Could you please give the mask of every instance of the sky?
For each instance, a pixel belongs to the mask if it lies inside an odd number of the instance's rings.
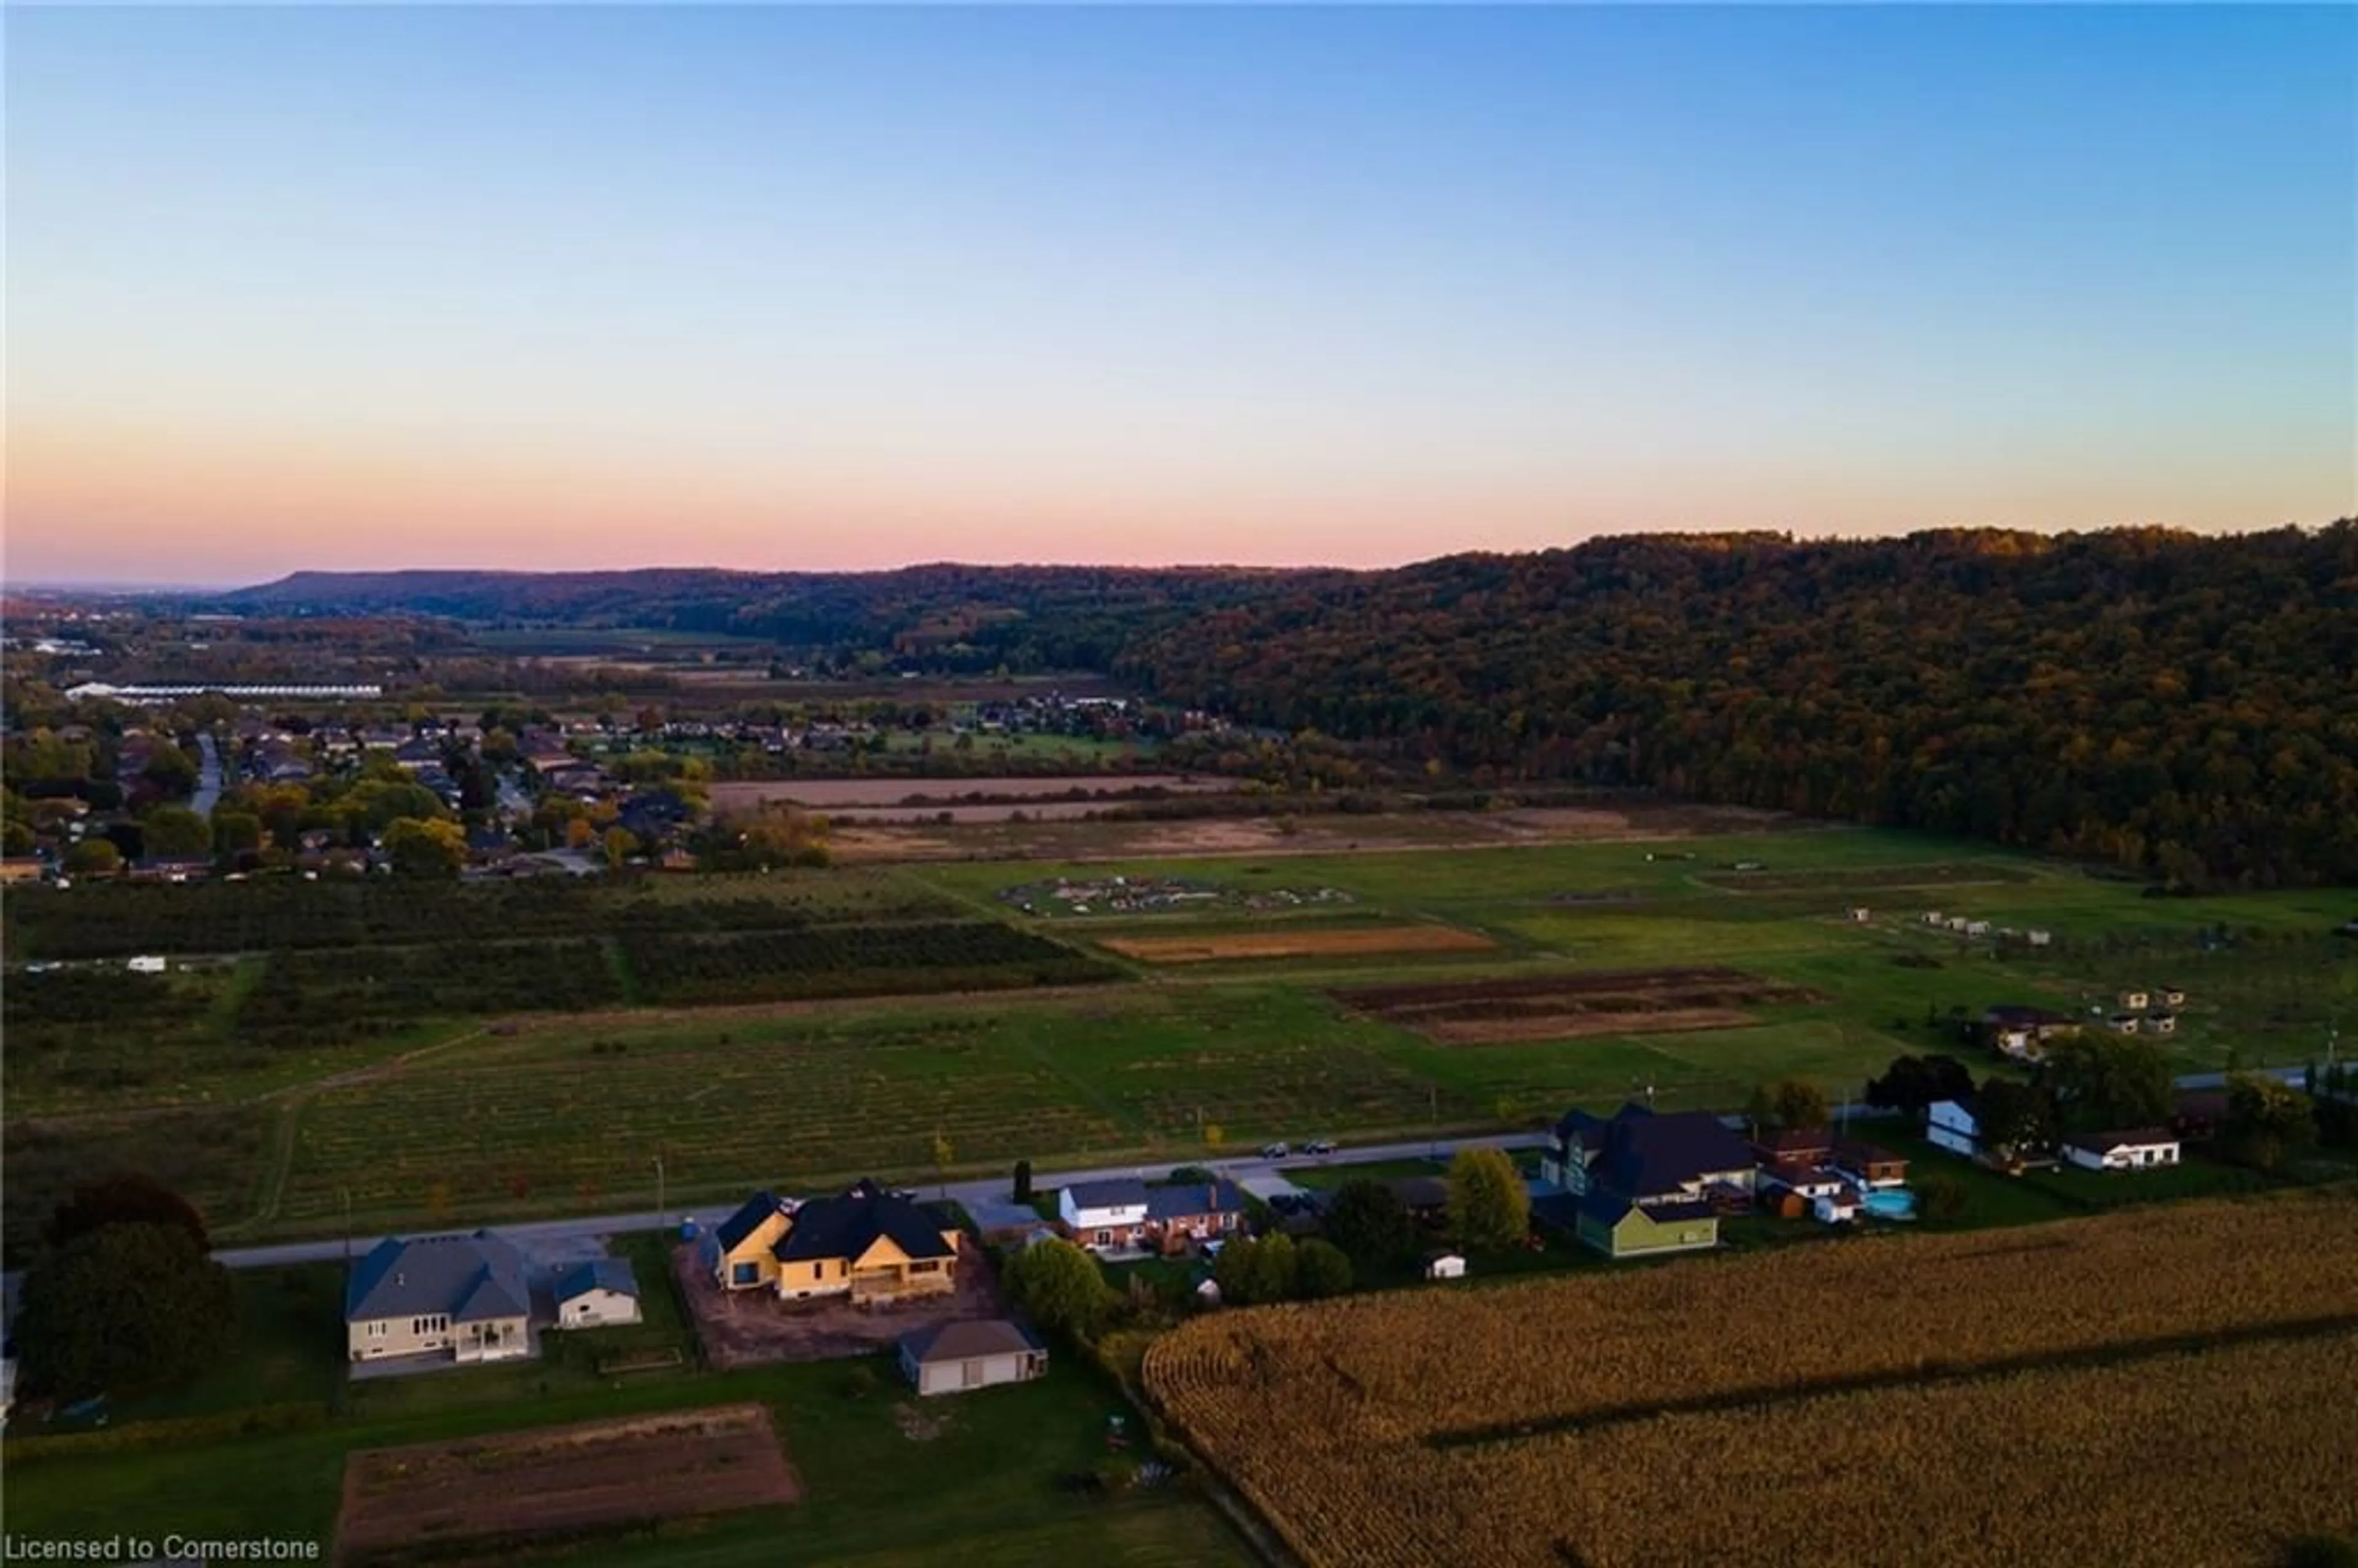
[[[1942,526],[2258,528],[2358,514],[2358,8],[1889,5],[1792,7],[9,7],[5,46],[6,578],[232,584],[311,568],[691,566],[830,570],[942,560],[1378,565],[1641,530],[1768,528],[1845,536]]]

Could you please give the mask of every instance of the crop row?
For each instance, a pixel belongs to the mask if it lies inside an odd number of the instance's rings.
[[[701,936],[632,928],[621,943],[645,1000],[673,1003],[752,1001],[911,989],[948,990],[1097,981],[1117,978],[1120,972],[1102,960],[992,921],[966,920],[887,925],[849,925]],[[923,975],[923,988],[909,984],[911,975]]]
[[[905,882],[852,873],[833,881],[764,880],[756,892],[739,881],[702,879],[660,891],[646,882],[614,884],[560,877],[509,882],[454,883],[379,880],[308,882],[281,878],[192,885],[92,884],[64,893],[12,898],[1,912],[9,953],[53,960],[108,957],[146,953],[205,953],[292,948],[342,948],[459,940],[593,935],[623,929],[665,932],[708,932],[794,927],[843,920],[938,920],[957,907],[936,894]]]
[[[273,1045],[331,1044],[429,1016],[534,1010],[573,1011],[622,1000],[622,990],[600,942],[574,939],[438,944],[426,946],[384,946],[341,952],[285,951],[272,954],[260,979],[242,1000],[235,1025],[242,1040]]]
[[[1148,1387],[1204,1454],[1255,1498],[1309,1563],[1544,1562],[1555,1537],[1590,1561],[1579,1533],[1586,1516],[1566,1513],[1540,1536],[1491,1530],[1489,1477],[1510,1468],[1522,1444],[1606,1422],[1617,1434],[1631,1413],[1672,1405],[1770,1406],[1882,1379],[1896,1381],[2028,1362],[2096,1357],[2121,1346],[2247,1331],[2358,1305],[2358,1204],[2333,1197],[2156,1209],[2013,1233],[1868,1238],[1662,1270],[1586,1277],[1507,1290],[1378,1296],[1197,1320],[1157,1344],[1145,1363]],[[1688,1470],[1676,1473],[1752,1497],[1747,1469]],[[1449,1520],[1476,1533],[1437,1557],[1428,1531]],[[1661,1494],[1626,1480],[1619,1509]],[[1654,1561],[1717,1559],[1669,1550]]]

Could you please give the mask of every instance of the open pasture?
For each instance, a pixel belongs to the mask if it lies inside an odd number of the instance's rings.
[[[1251,1498],[1306,1564],[1779,1563],[1827,1517],[1849,1518],[1861,1474],[1882,1478],[1876,1517],[1855,1519],[1863,1561],[1911,1564],[1986,1560],[2028,1565],[2147,1559],[2263,1563],[2287,1536],[2358,1522],[2358,1503],[2340,1482],[2358,1457],[2358,1431],[2341,1416],[2358,1378],[2358,1202],[2330,1196],[2179,1206],[1996,1233],[1862,1238],[1672,1269],[1597,1272],[1491,1290],[1406,1292],[1218,1315],[1187,1324],[1148,1352],[1147,1387],[1199,1452]],[[1660,1506],[1674,1475],[1678,1506]]]
[[[749,1404],[357,1452],[347,1462],[338,1534],[338,1561],[351,1568],[376,1562],[403,1562],[426,1546],[443,1555],[470,1541],[513,1550],[543,1536],[573,1542],[603,1528],[641,1527],[671,1518],[792,1503],[801,1493],[763,1405]]]

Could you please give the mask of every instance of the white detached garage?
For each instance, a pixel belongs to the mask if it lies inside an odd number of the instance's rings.
[[[1010,1321],[1001,1319],[948,1322],[903,1336],[898,1346],[902,1368],[920,1395],[947,1394],[1035,1379],[1044,1374],[1048,1353],[1027,1330]]]

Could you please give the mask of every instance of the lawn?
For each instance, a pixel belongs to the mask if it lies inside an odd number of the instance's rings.
[[[109,1424],[206,1415],[279,1404],[332,1405],[343,1379],[341,1314],[344,1272],[341,1264],[323,1263],[276,1269],[232,1271],[239,1315],[238,1346],[234,1355],[190,1383],[168,1390],[108,1402],[105,1412]],[[63,1423],[38,1431],[67,1431]]]
[[[1042,1544],[1072,1555],[1055,1560],[1120,1561],[1134,1547],[1142,1563],[1247,1562],[1213,1514],[1176,1494],[1093,1503],[1064,1495],[1058,1478],[1105,1460],[1107,1420],[1124,1407],[1096,1377],[1060,1358],[1041,1382],[918,1403],[909,1397],[889,1358],[769,1368],[390,1414],[355,1413],[324,1431],[7,1465],[5,1478],[12,1535],[38,1539],[141,1532],[328,1539],[345,1454],[357,1449],[576,1421],[757,1400],[770,1405],[806,1497],[792,1509],[667,1530],[661,1539],[587,1546],[558,1560],[586,1563],[833,1563],[940,1562],[946,1551],[983,1563],[1019,1563]],[[468,1368],[447,1376],[461,1380],[497,1369]]]

